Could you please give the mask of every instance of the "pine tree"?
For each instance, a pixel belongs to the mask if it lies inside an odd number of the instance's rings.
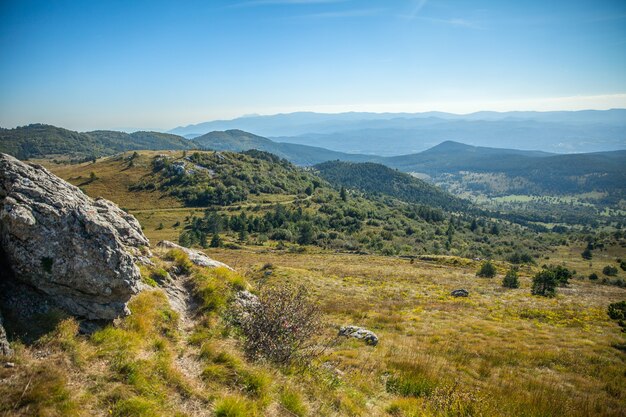
[[[480,277],[492,278],[496,276],[497,271],[495,267],[490,261],[486,261],[486,262],[482,264],[480,269],[479,270],[476,275]]]
[[[223,243],[218,233],[214,234],[212,238],[209,246],[213,248],[221,247]]]
[[[539,295],[547,297],[553,297],[556,293],[556,288],[558,283],[556,275],[553,270],[545,269],[533,276],[533,280],[531,292],[534,295]]]
[[[502,283],[503,287],[510,288],[519,288],[519,283],[517,271],[517,268],[512,267],[507,273],[504,278]]]

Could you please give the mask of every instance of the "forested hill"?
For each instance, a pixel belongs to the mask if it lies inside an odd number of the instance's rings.
[[[421,153],[382,159],[382,163],[406,172],[418,172],[441,177],[450,174],[468,173],[499,174],[506,176],[508,182],[516,182],[517,192],[538,195],[547,194],[562,194],[597,191],[608,193],[618,199],[625,193],[626,175],[626,151],[619,151],[577,154],[553,154],[536,151],[526,151],[481,147],[477,147],[448,141]]]
[[[468,203],[438,188],[412,176],[398,171],[377,163],[358,163],[335,161],[330,161],[314,166],[320,176],[334,185],[357,189],[367,193],[388,195],[410,203],[417,203],[441,208],[447,210],[458,210],[468,208]]]
[[[422,172],[430,174],[436,174],[442,172],[475,171],[504,171],[519,166],[526,166],[529,161],[533,161],[554,155],[546,152],[472,146],[452,141],[447,141],[420,153],[384,158],[380,162],[406,172]]]
[[[286,159],[295,164],[304,166],[309,165],[313,165],[322,162],[335,159],[357,161],[365,161],[373,158],[369,156],[349,154],[333,151],[327,149],[311,146],[288,143],[278,143],[264,137],[240,130],[235,130],[218,131],[214,131],[198,137],[192,140],[200,147],[207,150],[228,151],[240,152],[254,149],[272,153]]]
[[[110,131],[78,132],[45,124],[33,124],[12,129],[0,128],[0,152],[8,153],[21,159],[38,158],[61,156],[76,159],[105,156],[128,150],[163,150],[167,149],[176,150],[194,148],[195,144],[179,136],[155,132],[147,132],[141,131],[130,134],[122,132]]]

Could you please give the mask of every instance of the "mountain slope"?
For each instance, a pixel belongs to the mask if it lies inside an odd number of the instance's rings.
[[[27,126],[19,127],[12,129],[0,129],[0,151],[14,156],[20,159],[53,155],[103,155],[107,153],[106,147],[96,139],[88,135],[53,126],[42,124],[32,124]]]
[[[194,144],[179,136],[155,132],[135,132],[131,134],[115,131],[77,132],[45,124],[33,124],[12,129],[0,129],[0,152],[8,153],[21,159],[50,157],[55,156],[65,156],[71,158],[83,158],[104,156],[124,151],[145,149],[149,150],[186,149],[192,148]]]
[[[456,210],[469,208],[467,202],[456,198],[436,187],[412,176],[392,169],[383,165],[375,163],[357,163],[332,161],[313,166],[321,177],[335,185],[358,189],[368,193],[388,195],[412,203],[423,204],[449,210]]]
[[[240,130],[227,130],[225,131],[216,131],[194,138],[192,141],[202,148],[211,150],[240,152],[254,149],[272,153],[278,156],[298,165],[311,165],[322,162],[335,159],[358,161],[364,161],[372,158],[364,155],[355,155],[332,151],[327,149],[303,145],[284,143],[278,143],[264,137],[259,136]]]
[[[118,149],[122,151],[137,149],[148,150],[180,150],[193,148],[193,144],[186,139],[176,135],[166,133],[142,131],[139,131],[128,134],[123,132],[111,131],[93,131],[85,133],[91,136],[97,138],[110,147]]]
[[[445,141],[420,153],[384,158],[380,162],[406,172],[422,172],[430,174],[445,172],[456,172],[464,170],[471,170],[490,171],[507,169],[512,164],[517,165],[521,164],[525,165],[528,161],[553,155],[546,152],[484,147],[479,147],[452,141]]]

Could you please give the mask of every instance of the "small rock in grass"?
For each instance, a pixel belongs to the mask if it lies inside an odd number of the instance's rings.
[[[469,292],[467,290],[463,289],[456,289],[451,292],[451,295],[455,297],[467,297],[469,296]]]
[[[366,329],[360,327],[354,326],[344,326],[340,328],[338,335],[340,336],[351,337],[363,340],[367,344],[372,346],[376,346],[378,342],[378,337],[372,332]]]

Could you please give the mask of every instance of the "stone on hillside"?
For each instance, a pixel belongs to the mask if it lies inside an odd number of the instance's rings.
[[[10,298],[15,306],[20,297],[14,293],[20,285],[27,291],[35,291],[53,305],[61,308],[71,314],[91,319],[111,319],[128,313],[126,303],[139,289],[140,273],[135,264],[137,257],[147,254],[149,242],[136,219],[111,202],[101,198],[94,200],[85,195],[81,190],[54,175],[41,166],[22,162],[8,155],[0,154],[0,246],[5,263],[10,267],[14,277],[4,279],[4,287],[11,289],[12,294],[3,294],[3,299]],[[27,297],[21,297],[27,303]]]
[[[463,289],[456,289],[451,292],[451,295],[454,297],[467,297],[469,296],[469,292],[467,290]]]
[[[223,267],[228,269],[233,270],[231,267],[221,262],[215,260],[209,257],[205,254],[199,251],[183,247],[170,241],[162,241],[157,244],[158,247],[166,249],[176,249],[180,250],[184,252],[189,256],[190,261],[197,265],[202,267],[215,268]]]
[[[231,309],[232,317],[236,324],[242,324],[245,319],[249,316],[250,312],[255,310],[260,304],[259,298],[254,294],[246,290],[242,290],[237,293],[234,298]]]
[[[1,313],[0,315],[0,355],[8,356],[12,355],[12,350],[7,339],[5,330],[3,326],[3,321]]]
[[[365,343],[369,345],[376,346],[378,342],[378,338],[375,333],[363,328],[355,326],[344,326],[340,328],[338,335],[340,336],[357,338],[358,339],[365,341]]]

